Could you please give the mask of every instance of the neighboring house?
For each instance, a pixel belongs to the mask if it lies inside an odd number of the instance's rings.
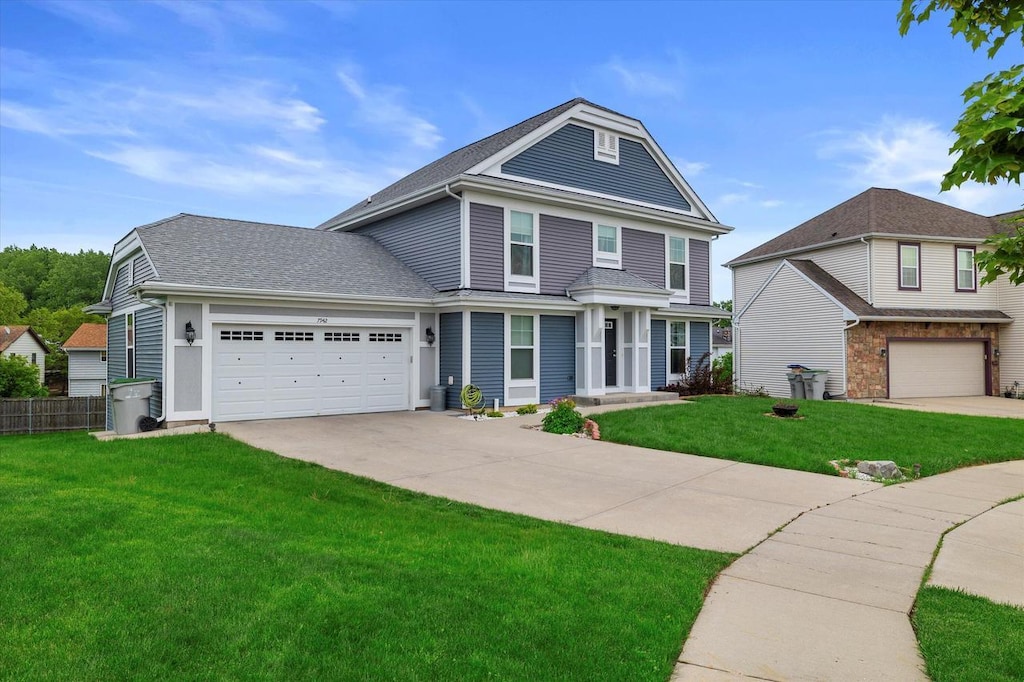
[[[872,188],[727,263],[733,272],[735,369],[740,388],[764,388],[774,395],[789,395],[785,366],[794,363],[830,371],[825,389],[831,394],[857,398],[899,398],[998,394],[1003,386],[1024,380],[1024,288],[1011,285],[1005,276],[981,287],[973,256],[987,237],[1008,231],[1004,216],[986,217],[896,190]]]
[[[107,325],[100,323],[83,323],[65,342],[62,347],[68,356],[68,397],[95,396],[105,396],[107,392]]]
[[[712,359],[716,359],[728,353],[731,353],[733,349],[732,328],[712,327]]]
[[[539,403],[564,395],[597,396],[612,392],[646,392],[684,376],[687,361],[711,350],[711,319],[730,316],[711,305],[709,273],[712,240],[732,229],[719,224],[639,121],[577,98],[454,152],[403,178],[312,230],[180,214],[133,230],[115,246],[103,302],[92,308],[109,316],[108,378],[149,375],[159,380],[150,412],[170,422],[217,421],[413,409],[428,406],[431,385],[447,385],[447,406],[459,407],[459,388],[468,382],[481,386],[488,406]]]
[[[40,385],[45,383],[45,360],[49,351],[43,340],[29,325],[0,325],[0,355],[5,356],[16,355],[24,357],[27,361],[38,367]]]

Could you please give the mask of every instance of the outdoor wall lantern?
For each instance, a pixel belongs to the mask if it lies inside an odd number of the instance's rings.
[[[887,349],[884,347],[880,349],[879,353],[880,357],[885,358],[887,355]]]
[[[997,348],[995,349],[994,350],[994,355],[996,358],[1000,357],[1000,350],[1001,349]]]
[[[429,346],[433,345],[436,339],[436,336],[434,332],[431,327],[428,327],[425,333],[427,342]]]
[[[185,327],[185,339],[190,347],[192,346],[196,338],[196,333],[191,321],[187,321]]]

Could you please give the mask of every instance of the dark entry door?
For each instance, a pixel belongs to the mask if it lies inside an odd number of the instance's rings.
[[[605,319],[604,343],[605,351],[605,387],[617,386],[617,320],[613,319]]]

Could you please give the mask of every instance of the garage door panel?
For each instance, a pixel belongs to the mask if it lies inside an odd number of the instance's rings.
[[[892,341],[889,348],[890,398],[971,396],[985,394],[985,376],[986,372],[985,345],[982,341]]]

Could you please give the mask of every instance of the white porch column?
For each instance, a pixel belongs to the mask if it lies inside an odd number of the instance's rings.
[[[582,312],[578,313],[577,328],[581,335],[577,340],[577,353],[583,357],[577,357],[577,394],[583,396],[596,396],[605,395],[604,378],[604,356],[603,347],[604,325],[604,308],[600,305],[588,305]]]
[[[647,392],[651,391],[650,366],[650,343],[651,313],[650,309],[644,308],[636,310],[634,317],[634,331],[633,336],[635,344],[633,376],[635,377],[635,392]]]

